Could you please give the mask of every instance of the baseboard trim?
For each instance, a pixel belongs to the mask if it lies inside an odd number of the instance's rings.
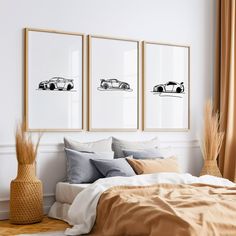
[[[9,219],[9,211],[0,211],[0,220],[5,220]]]

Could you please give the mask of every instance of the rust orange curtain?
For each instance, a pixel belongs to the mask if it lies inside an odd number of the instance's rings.
[[[235,18],[236,12],[235,6],[236,4],[236,0],[217,0],[217,8],[216,53],[215,73],[214,104],[216,109],[220,111],[222,118],[221,129],[225,131],[225,137],[219,157],[219,167],[223,176],[233,181],[236,181],[236,73],[235,75],[236,62],[235,58],[236,52],[236,42],[235,38],[236,26]]]

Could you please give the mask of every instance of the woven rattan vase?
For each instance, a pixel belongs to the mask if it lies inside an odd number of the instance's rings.
[[[36,223],[42,221],[43,215],[43,205],[42,188],[42,184],[40,180],[36,178],[35,171],[35,164],[18,164],[18,173],[16,178],[11,182],[10,193],[10,222],[14,224],[27,224]]]
[[[200,175],[212,175],[218,177],[222,177],[222,175],[218,167],[217,162],[216,160],[205,160],[204,163],[203,167],[201,171]]]

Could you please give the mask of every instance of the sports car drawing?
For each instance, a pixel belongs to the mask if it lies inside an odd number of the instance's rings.
[[[66,90],[68,91],[74,88],[73,80],[71,79],[66,79],[62,77],[54,77],[47,81],[43,81],[39,83],[39,89],[48,90],[46,89],[52,90],[56,90],[54,89],[61,90]]]
[[[114,89],[125,90],[130,90],[130,85],[128,83],[120,81],[116,79],[101,79],[99,90],[101,88],[105,90],[111,89],[110,90]]]
[[[164,93],[183,93],[184,91],[184,87],[183,82],[179,83],[172,81],[170,81],[164,84],[159,84],[153,87],[153,92]]]

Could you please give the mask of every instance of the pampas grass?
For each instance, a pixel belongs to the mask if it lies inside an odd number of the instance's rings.
[[[25,132],[24,129],[24,124],[18,124],[16,130],[15,134],[16,148],[16,152],[17,160],[19,164],[33,164],[35,161],[38,149],[39,144],[42,134],[39,134],[39,136],[36,145],[33,143],[31,135]]]
[[[222,144],[224,136],[224,132],[219,131],[220,121],[220,117],[218,112],[214,112],[213,109],[212,103],[209,99],[205,104],[204,115],[204,122],[203,135],[201,143],[201,149],[203,156],[204,160],[216,160],[219,154]]]

